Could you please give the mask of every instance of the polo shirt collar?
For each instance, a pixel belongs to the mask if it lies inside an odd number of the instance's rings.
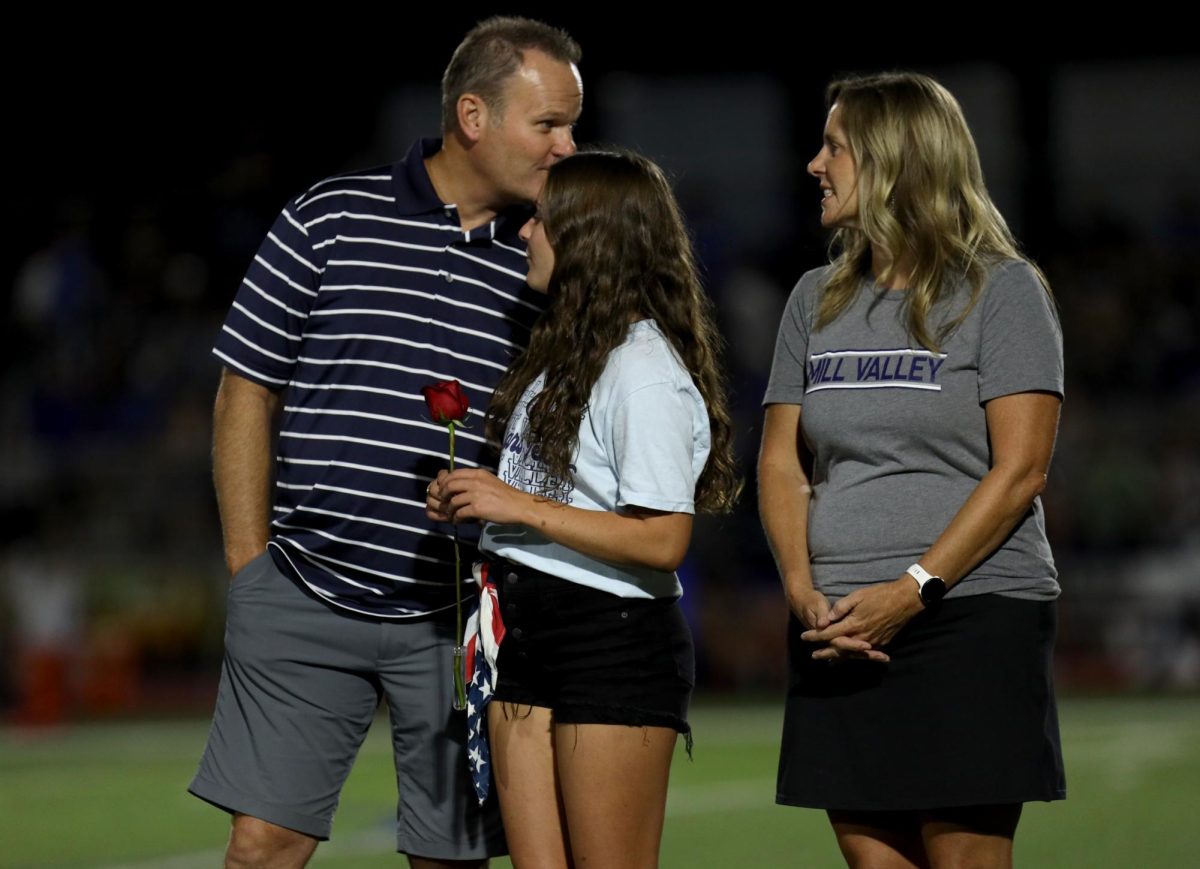
[[[458,217],[454,206],[443,203],[437,194],[428,175],[424,161],[438,152],[442,145],[442,138],[423,138],[415,142],[406,155],[393,169],[393,183],[397,212],[402,216],[414,216],[419,214],[440,213],[446,221],[457,225]],[[462,233],[462,243],[486,243],[495,240],[520,244],[517,233],[533,213],[533,206],[513,206],[503,211],[491,222]]]

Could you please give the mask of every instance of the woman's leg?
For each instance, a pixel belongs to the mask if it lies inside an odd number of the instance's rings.
[[[886,811],[876,812],[829,810],[828,815],[835,832],[840,849],[850,869],[925,869],[929,867],[922,842],[920,820],[915,813],[903,811]]]
[[[1023,805],[1017,804],[962,807],[933,810],[921,813],[921,835],[932,869],[958,869],[962,867],[985,867],[989,869],[1008,869],[1012,866],[1013,838]]]
[[[493,701],[487,711],[493,779],[500,801],[501,813],[513,864],[518,869],[567,869],[572,863],[555,767],[555,739],[550,710],[546,708]]]
[[[677,735],[673,728],[593,724],[559,724],[554,727],[558,769],[566,815],[571,850],[579,864],[596,869],[650,869],[657,866],[665,809],[669,770]]]

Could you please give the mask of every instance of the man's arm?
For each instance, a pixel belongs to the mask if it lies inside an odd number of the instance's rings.
[[[231,576],[264,551],[268,540],[272,498],[273,440],[280,401],[278,394],[225,368],[215,401],[213,448],[214,481],[224,539],[225,559]]]

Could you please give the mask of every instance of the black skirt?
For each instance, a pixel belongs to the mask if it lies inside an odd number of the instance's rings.
[[[938,610],[922,612],[900,631],[886,649],[892,660],[885,664],[862,661],[827,663],[810,658],[818,646],[801,641],[802,626],[793,615],[789,628],[790,675],[776,797],[779,804],[831,809],[870,811],[906,810],[1064,799],[1065,783],[1052,674],[1052,655],[1056,624],[1055,602],[1021,600],[988,594],[944,600]]]

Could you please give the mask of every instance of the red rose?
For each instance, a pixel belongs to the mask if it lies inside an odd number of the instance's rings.
[[[443,424],[461,421],[466,417],[469,405],[468,399],[457,380],[450,380],[423,387],[421,390],[432,418],[436,421]]]
[[[456,425],[464,420],[468,412],[469,402],[458,380],[449,380],[422,387],[421,391],[425,399],[431,417],[437,422],[447,426],[449,442],[449,469],[452,473],[455,468],[455,453]],[[454,689],[453,710],[462,711],[468,708],[465,682],[464,649],[463,645],[455,645],[453,650],[452,671]],[[457,603],[456,608],[457,638],[463,638],[463,623],[461,581],[462,574],[458,530],[455,526],[453,539],[455,560],[454,565],[454,579]]]

